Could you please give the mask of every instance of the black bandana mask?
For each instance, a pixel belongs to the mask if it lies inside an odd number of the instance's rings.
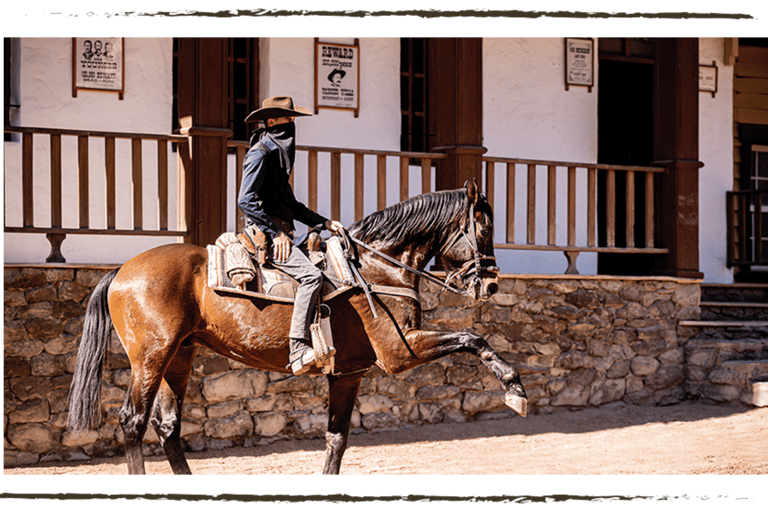
[[[281,165],[289,175],[292,169],[295,158],[295,132],[296,130],[294,122],[280,124],[259,130],[251,137],[252,144],[259,140],[264,133],[277,146],[279,150]]]

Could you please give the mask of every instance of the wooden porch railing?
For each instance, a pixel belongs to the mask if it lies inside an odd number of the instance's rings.
[[[325,153],[330,154],[330,216],[336,219],[341,218],[341,204],[342,155],[352,155],[354,168],[354,196],[350,198],[353,202],[355,221],[364,218],[364,192],[367,185],[364,181],[365,156],[376,156],[376,210],[387,207],[387,157],[394,157],[398,163],[398,177],[399,201],[404,200],[413,195],[432,191],[432,163],[447,156],[443,154],[433,153],[405,152],[307,146],[297,146],[297,152],[306,153],[307,169],[300,170],[307,180],[308,197],[306,204],[311,209],[317,211],[318,203],[318,167],[319,155]],[[238,196],[242,173],[242,164],[249,147],[247,142],[231,141],[228,146],[235,149],[236,196]],[[416,194],[411,194],[409,188],[409,176],[411,164],[414,160],[419,162],[421,173],[421,188]],[[236,214],[237,229],[241,230],[243,226],[242,214]],[[291,176],[292,185],[297,173],[295,169]]]
[[[51,253],[45,261],[50,262],[65,262],[60,247],[67,234],[170,236],[184,236],[188,234],[184,208],[178,208],[175,230],[169,228],[169,184],[168,143],[178,143],[177,183],[179,187],[178,198],[184,198],[184,169],[188,163],[189,153],[188,138],[183,136],[70,130],[26,127],[5,127],[5,133],[21,133],[21,152],[22,220],[21,225],[9,225],[7,210],[4,229],[6,233],[44,233],[51,244]],[[130,153],[132,180],[132,228],[117,228],[116,187],[117,139],[131,140]],[[45,135],[49,138],[50,179],[50,218],[44,220],[35,217],[34,177],[35,173],[34,139]],[[157,163],[157,180],[156,203],[158,221],[155,229],[145,229],[144,222],[143,147],[152,140],[156,143]],[[90,174],[93,170],[89,155],[89,148],[93,139],[103,139],[104,149],[104,163],[100,170],[104,173],[106,186],[103,197],[103,206],[107,217],[99,222],[94,222],[89,213],[91,202],[89,198]],[[77,142],[77,189],[78,201],[74,204],[64,204],[62,192],[62,139],[73,136]],[[65,206],[77,212],[77,227],[65,227],[62,221]],[[7,185],[8,173],[6,169],[5,178]]]
[[[768,190],[747,190],[743,191],[730,191],[726,193],[727,223],[727,267],[737,266],[745,270],[754,265],[768,265],[768,235],[766,231],[768,224],[763,222],[763,215],[768,213]]]
[[[654,174],[666,171],[661,167],[624,166],[492,157],[484,157],[486,193],[492,205],[497,201],[495,186],[497,167],[501,167],[506,176],[506,191],[500,195],[506,204],[505,241],[494,246],[501,249],[563,251],[568,261],[567,274],[577,273],[576,259],[581,252],[665,254],[669,249],[655,247]],[[518,168],[526,173],[526,190],[524,194],[526,201],[525,234],[524,241],[518,241],[515,234],[516,223],[515,206],[517,176]],[[544,185],[546,193],[546,242],[539,241],[536,235],[543,221],[537,217],[537,192],[541,186],[537,182],[537,168],[546,168],[547,180]],[[624,184],[623,197],[624,236],[622,241],[617,236],[618,199],[617,175],[621,175]],[[598,236],[598,183],[600,179],[604,180],[604,229],[602,238]],[[582,211],[586,227],[586,244],[577,244],[577,211]],[[557,217],[561,208],[566,208],[566,219],[565,240],[558,241]],[[644,191],[642,208],[637,208],[635,189],[639,181],[643,183]],[[636,228],[642,211],[644,232],[638,233],[642,242],[637,244]],[[586,183],[586,197],[577,195],[577,183]],[[558,169],[565,169],[567,173],[566,183],[558,182]],[[558,200],[558,187],[565,187],[567,201]],[[498,217],[496,221],[497,231],[500,224]]]

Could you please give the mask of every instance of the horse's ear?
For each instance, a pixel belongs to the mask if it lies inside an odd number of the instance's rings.
[[[468,197],[471,203],[475,205],[478,203],[480,194],[478,188],[475,178],[466,181],[465,185]]]

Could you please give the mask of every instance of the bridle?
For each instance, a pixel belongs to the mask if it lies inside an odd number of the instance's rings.
[[[464,239],[468,244],[473,254],[473,258],[464,263],[461,268],[453,270],[446,275],[445,283],[450,284],[456,282],[465,282],[469,279],[466,289],[461,294],[468,295],[470,290],[476,287],[480,283],[482,273],[498,274],[499,268],[496,264],[496,257],[485,255],[481,253],[477,239],[477,227],[475,221],[475,207],[473,202],[470,206],[467,225],[461,230],[456,232],[443,246],[440,251],[440,255],[445,255],[449,249],[453,247],[459,240]]]
[[[468,221],[461,230],[452,235],[440,250],[440,256],[444,256],[461,238],[465,239],[473,252],[473,258],[469,260],[460,268],[447,273],[444,282],[430,272],[417,270],[359,240],[343,230],[342,239],[347,238],[353,242],[394,265],[439,285],[444,289],[463,296],[471,296],[471,291],[481,282],[480,274],[484,272],[498,274],[499,268],[495,265],[496,261],[494,256],[483,255],[479,249],[477,239],[474,202],[470,205]],[[469,278],[469,284],[462,290],[452,284],[457,281],[464,282]],[[494,265],[483,265],[491,261]]]

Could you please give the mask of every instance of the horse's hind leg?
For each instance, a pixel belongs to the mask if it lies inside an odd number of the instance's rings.
[[[196,349],[196,345],[184,342],[177,351],[166,372],[155,400],[150,421],[158,436],[174,474],[192,474],[185,456],[181,438],[181,418],[183,403]]]
[[[326,435],[326,459],[323,474],[339,474],[342,457],[346,449],[352,412],[354,408],[355,401],[364,372],[356,374],[343,376],[328,376],[329,387],[328,428]]]
[[[129,342],[126,348],[131,364],[131,379],[124,404],[120,409],[118,417],[123,433],[129,474],[145,474],[144,459],[142,451],[142,443],[157,394],[161,386],[169,360],[173,359],[176,348],[172,341],[154,340],[145,340],[140,350],[133,350],[134,344]]]

